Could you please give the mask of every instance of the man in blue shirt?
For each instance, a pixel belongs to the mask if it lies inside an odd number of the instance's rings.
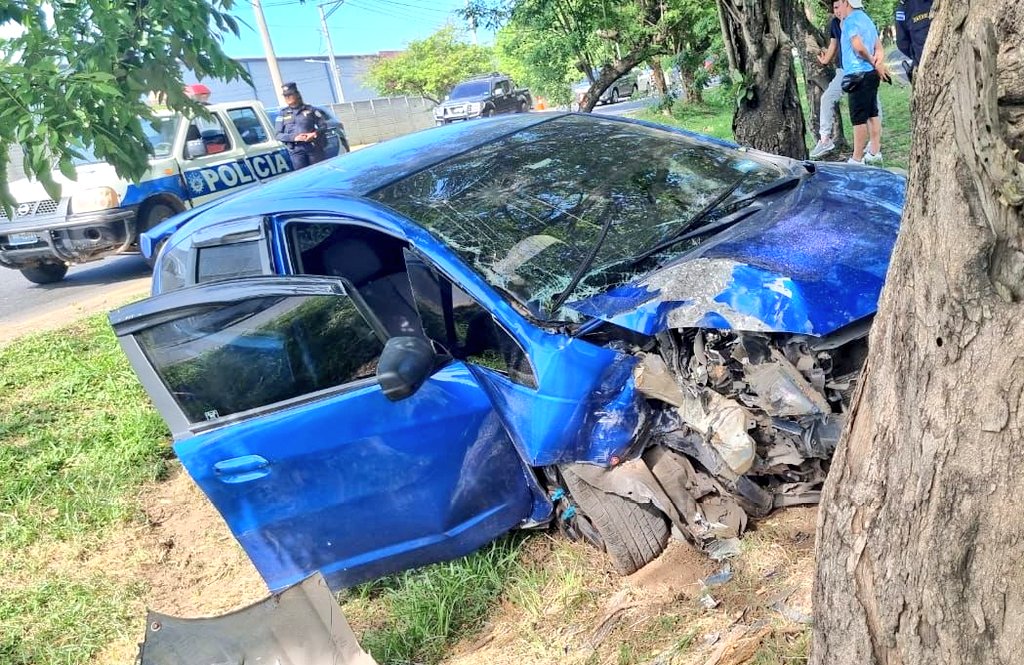
[[[838,17],[842,19],[841,54],[844,70],[843,88],[849,95],[850,116],[854,131],[854,153],[848,162],[856,164],[881,161],[881,124],[878,111],[877,92],[882,76],[886,76],[883,51],[876,26],[863,10],[863,0],[839,0],[836,7]]]

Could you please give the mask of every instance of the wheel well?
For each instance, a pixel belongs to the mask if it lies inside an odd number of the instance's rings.
[[[154,195],[144,200],[139,207],[137,217],[137,227],[140,234],[144,231],[143,226],[150,210],[156,205],[166,205],[172,208],[176,213],[186,210],[184,203],[177,197],[171,194],[163,193]]]

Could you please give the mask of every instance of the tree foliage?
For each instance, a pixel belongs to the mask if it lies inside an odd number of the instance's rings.
[[[585,77],[592,83],[581,107],[589,111],[599,97],[615,80],[635,66],[655,56],[668,53],[669,35],[683,18],[676,6],[678,0],[476,0],[465,13],[476,20],[508,30],[502,52],[507,56],[512,55],[522,63],[527,74],[525,80],[537,83],[539,88],[555,98],[563,98],[553,90],[575,70],[577,79]]]
[[[486,73],[496,68],[491,49],[462,42],[453,25],[447,25],[425,39],[410,42],[406,50],[398,55],[379,58],[368,71],[367,82],[382,95],[418,95],[437,103],[460,81],[475,75]]]
[[[182,64],[200,77],[248,80],[245,71],[221,50],[221,33],[238,33],[238,22],[227,13],[233,6],[234,0],[185,0],[178,2],[152,2],[148,0],[52,2],[44,0],[10,0],[0,5],[0,25],[10,37],[0,38],[0,184],[0,203],[9,208],[12,202],[7,186],[8,148],[19,144],[25,152],[24,169],[27,176],[37,178],[56,199],[60,191],[50,172],[58,168],[67,178],[74,178],[73,160],[85,147],[113,165],[121,177],[135,180],[144,174],[151,149],[139,121],[153,116],[144,99],[153,90],[163,94],[169,109],[190,113],[202,113],[201,106],[185,97]]]

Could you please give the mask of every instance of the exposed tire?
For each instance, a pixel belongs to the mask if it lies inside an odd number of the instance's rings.
[[[485,108],[481,115],[483,116],[481,117],[489,118],[494,116],[495,114],[495,109],[492,107],[487,107],[489,108]]]
[[[138,228],[139,235],[153,228],[161,222],[179,212],[179,210],[169,204],[161,203],[153,203],[145,208]],[[151,270],[154,266],[156,257],[159,253],[155,251],[151,257],[145,259]]]
[[[68,265],[61,263],[46,263],[30,268],[25,268],[20,270],[24,277],[31,282],[42,285],[55,283],[63,280],[68,270]]]
[[[613,88],[613,90],[610,99],[610,104],[615,104],[619,102],[620,98],[619,93],[617,88]]]
[[[639,504],[620,496],[604,492],[592,486],[568,469],[562,469],[562,475],[570,494],[580,509],[598,531],[616,570],[623,575],[631,574],[657,557],[666,547],[670,534],[667,519],[651,504]]]
[[[527,105],[525,101],[520,101],[518,105],[517,112],[518,113],[524,113],[528,111]]]

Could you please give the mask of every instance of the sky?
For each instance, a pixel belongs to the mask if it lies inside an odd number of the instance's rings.
[[[465,6],[465,0],[345,0],[341,3],[318,0],[263,0],[263,9],[276,56],[312,56],[325,55],[328,49],[321,30],[318,4],[325,4],[325,11],[332,12],[328,20],[328,26],[336,55],[376,54],[380,51],[403,49],[409,41],[425,38],[449,21],[463,30],[466,23],[452,12]],[[224,50],[232,57],[262,57],[264,52],[250,0],[238,0],[232,13],[242,22],[240,39],[230,35],[224,38]],[[481,44],[491,42],[493,37],[481,30],[478,35]]]

